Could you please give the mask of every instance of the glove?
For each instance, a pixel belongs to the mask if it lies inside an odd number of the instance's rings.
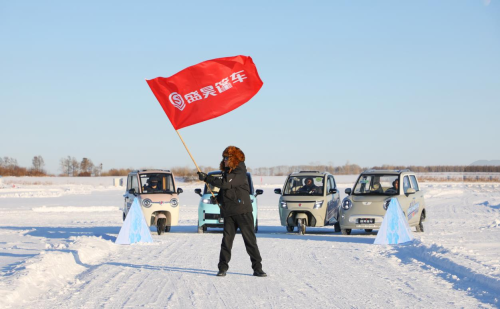
[[[207,176],[207,174],[202,172],[197,172],[198,176],[199,176],[199,180],[204,181],[206,180]]]

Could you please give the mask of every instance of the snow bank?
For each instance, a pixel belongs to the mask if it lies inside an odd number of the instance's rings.
[[[42,206],[40,207],[35,207],[31,209],[35,212],[45,212],[43,213],[52,212],[58,213],[65,212],[110,212],[119,211],[120,209],[119,207],[111,206],[90,206],[86,207],[70,206],[62,206],[50,207]]]
[[[17,266],[11,274],[0,279],[0,308],[18,307],[21,303],[25,305],[39,297],[40,295],[54,293],[57,291],[63,292],[68,287],[79,282],[77,276],[89,268],[89,266],[98,264],[102,261],[115,250],[115,246],[111,241],[107,241],[97,237],[89,237],[84,236],[71,238],[69,239],[75,241],[68,246],[63,244],[47,246],[48,250],[44,250],[38,255]]]

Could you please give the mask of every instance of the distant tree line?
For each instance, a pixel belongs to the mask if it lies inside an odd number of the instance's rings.
[[[500,173],[500,166],[463,166],[459,165],[451,166],[442,165],[434,166],[416,166],[386,165],[370,167],[360,167],[360,165],[347,163],[340,166],[315,164],[290,166],[284,165],[269,167],[248,168],[249,172],[255,175],[262,176],[286,176],[293,172],[302,171],[326,171],[335,175],[356,175],[367,169],[384,170],[396,170],[409,169],[414,172],[421,173],[445,173],[450,172],[461,173],[465,172],[469,173],[473,172],[480,173]],[[95,165],[90,158],[83,158],[80,162],[74,157],[68,156],[60,159],[59,166],[61,172],[60,176],[77,177],[88,176],[125,176],[133,170],[132,168],[124,169],[111,169],[107,171],[102,170],[102,164]],[[47,176],[43,156],[33,156],[31,167],[27,168],[19,166],[16,159],[8,157],[0,158],[0,176]],[[183,177],[187,180],[195,180],[197,169],[193,167],[173,167],[170,169],[177,177]],[[204,166],[199,166],[203,172],[207,172],[220,169],[218,167]]]
[[[72,177],[79,176],[87,176],[85,177],[94,176],[101,176],[102,172],[102,164],[96,165],[92,162],[92,160],[88,158],[83,158],[80,162],[74,157],[69,156],[60,159],[60,170],[64,173],[60,176],[74,176]]]
[[[45,164],[42,156],[35,156],[32,161],[33,166],[29,168],[21,167],[19,166],[16,159],[7,157],[0,158],[0,176],[43,176],[48,175],[44,169]]]
[[[432,173],[455,172],[459,173],[466,172],[470,172],[499,173],[500,171],[500,166],[463,166],[459,165],[453,166],[447,166],[443,165],[435,166],[415,166],[411,165],[409,166],[387,165],[378,166],[372,167],[372,169],[387,169],[394,170],[409,169],[414,172],[421,173]]]

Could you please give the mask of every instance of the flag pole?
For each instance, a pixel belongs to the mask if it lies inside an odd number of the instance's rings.
[[[202,172],[201,171],[193,157],[184,141],[178,130],[177,129],[175,130],[184,146],[186,149],[188,153],[196,167],[198,171],[198,172]],[[207,187],[209,190],[212,196],[215,198],[215,196],[213,192],[210,187],[210,186],[207,185]],[[220,205],[219,206],[220,208]]]

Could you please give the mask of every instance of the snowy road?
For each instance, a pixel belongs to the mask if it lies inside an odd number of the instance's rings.
[[[266,194],[259,197],[259,226],[258,241],[268,278],[254,278],[240,234],[236,237],[228,276],[221,278],[216,276],[221,230],[214,229],[205,234],[196,233],[198,196],[193,193],[195,185],[185,185],[181,203],[180,226],[172,227],[172,232],[159,236],[152,232],[155,243],[126,246],[113,244],[121,225],[122,189],[94,184],[24,186],[25,192],[34,192],[30,195],[17,195],[13,188],[0,188],[0,265],[2,272],[0,283],[0,307],[77,308],[165,307],[174,308],[320,308],[324,307],[343,308],[432,307],[438,308],[477,307],[494,308],[500,306],[500,185],[425,184],[428,217],[423,234],[414,233],[416,240],[411,244],[400,246],[373,246],[376,233],[366,234],[356,230],[349,237],[334,232],[332,228],[309,228],[304,236],[288,233],[278,224],[277,197],[271,190],[281,185],[277,181],[275,185],[261,185]],[[59,196],[47,192],[60,192]]]

